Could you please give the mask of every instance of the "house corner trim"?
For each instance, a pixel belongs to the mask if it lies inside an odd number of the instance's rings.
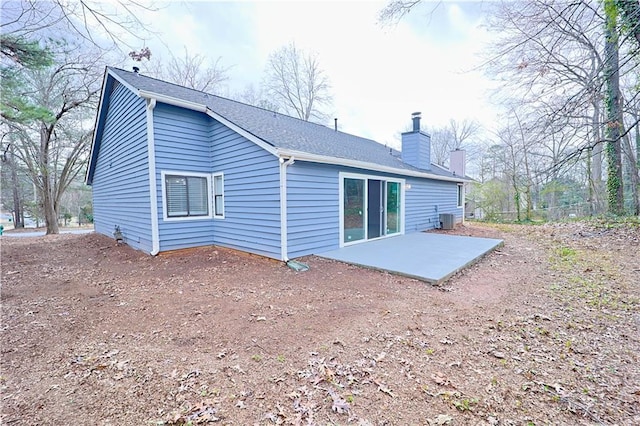
[[[156,105],[156,98],[147,99],[146,112],[147,136],[147,148],[149,167],[148,166],[149,178],[150,200],[151,229],[152,249],[150,254],[154,256],[158,254],[160,250],[159,235],[158,213],[157,192],[156,164],[155,161],[155,142],[154,135],[153,112]]]

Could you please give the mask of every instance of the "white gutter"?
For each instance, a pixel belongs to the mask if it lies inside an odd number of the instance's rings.
[[[147,135],[147,146],[149,167],[148,168],[150,196],[151,229],[152,247],[150,254],[154,256],[158,254],[160,250],[159,237],[158,212],[157,193],[157,179],[156,174],[155,151],[154,131],[153,120],[153,111],[156,105],[156,99],[148,97],[147,102],[146,113]]]
[[[176,98],[155,93],[142,90],[139,90],[138,93],[139,96],[146,99],[154,99],[160,102],[189,109],[201,112],[206,112],[207,108],[205,105],[193,102],[183,100]]]
[[[279,158],[280,186],[280,206],[281,228],[281,257],[282,261],[286,262],[289,260],[288,255],[288,245],[287,222],[287,167],[295,162],[293,155],[287,160],[281,157]]]
[[[303,152],[284,149],[278,149],[279,155],[285,157],[291,157],[295,156],[297,160],[302,161],[339,165],[395,174],[425,178],[443,181],[457,182],[459,183],[471,181],[463,178],[443,176],[426,172],[417,171],[402,169],[361,161],[307,153]]]
[[[443,176],[426,172],[408,170],[385,166],[367,162],[313,154],[299,151],[277,148],[250,133],[211,110],[205,105],[143,90],[137,92],[140,97],[147,99],[153,99],[163,103],[205,113],[258,145],[272,154],[281,158],[283,157],[290,158],[295,156],[297,160],[329,164],[339,165],[395,174],[425,178],[443,181],[458,182],[468,182],[471,180],[463,178]]]

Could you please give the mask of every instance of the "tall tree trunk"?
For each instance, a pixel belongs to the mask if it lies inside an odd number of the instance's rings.
[[[590,174],[589,185],[590,203],[591,215],[600,214],[602,210],[602,148],[600,128],[600,105],[597,93],[594,93],[593,105],[594,109],[592,120],[592,128],[593,146],[590,152],[590,165],[589,174]]]
[[[53,131],[53,125],[47,126],[42,124],[40,133],[41,151],[40,166],[41,180],[40,184],[41,190],[41,197],[47,235],[52,234],[58,234],[59,230],[54,192],[54,188],[51,181],[51,172],[49,162],[49,148]]]
[[[640,120],[639,122],[640,114],[636,108],[631,115],[634,120],[636,128],[635,135],[635,147],[636,159],[635,164],[631,165],[636,179],[635,184],[635,193],[638,198],[640,198]],[[640,200],[635,200],[636,211],[635,212],[636,216],[640,216]],[[631,145],[634,145],[629,141],[629,150],[633,149]]]
[[[13,212],[14,228],[24,228],[24,222],[23,205],[21,196],[19,189],[19,182],[17,170],[17,165],[15,159],[13,145],[10,150],[10,160],[11,180],[13,188]]]
[[[613,0],[605,0],[606,19],[605,28],[605,78],[607,91],[606,96],[606,153],[608,170],[607,175],[607,188],[608,210],[611,214],[621,215],[624,211],[624,201],[622,171],[622,157],[620,140],[622,121],[622,110],[620,104],[619,59],[616,9],[613,5]]]

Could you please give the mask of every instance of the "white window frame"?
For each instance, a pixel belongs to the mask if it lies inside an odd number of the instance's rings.
[[[458,208],[463,208],[464,206],[465,198],[464,185],[462,184],[458,184],[457,187],[457,191],[456,196],[457,194],[457,199],[456,203]]]
[[[224,186],[224,175],[223,171],[218,173],[212,173],[212,185],[211,189],[212,197],[212,214],[214,219],[225,219],[225,198],[224,191],[225,193]],[[215,200],[217,195],[220,195],[222,200],[222,211],[219,215],[215,210],[216,208],[216,204]],[[216,193],[215,185],[215,181],[216,177],[221,177],[222,189],[221,195]]]
[[[188,172],[182,171],[162,170],[161,174],[162,194],[163,220],[168,222],[177,221],[184,221],[205,220],[212,219],[213,215],[212,197],[212,181],[211,174],[207,173]],[[174,176],[197,177],[206,178],[207,182],[207,193],[208,215],[196,216],[170,217],[168,215],[166,188],[166,175]]]
[[[344,247],[365,242],[386,238],[392,238],[396,236],[405,234],[405,201],[406,179],[372,174],[363,174],[348,172],[338,172],[339,184],[339,247]],[[400,184],[400,214],[401,218],[400,227],[400,231],[392,234],[384,235],[374,238],[365,238],[361,240],[349,242],[344,242],[344,209],[343,205],[344,195],[344,178],[357,179],[365,180],[364,205],[364,220],[365,236],[367,235],[368,223],[368,192],[367,188],[369,179],[390,182],[395,182]],[[386,221],[386,212],[385,214],[385,223]],[[384,226],[386,230],[386,222]]]

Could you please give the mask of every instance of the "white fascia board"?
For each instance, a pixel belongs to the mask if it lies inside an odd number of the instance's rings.
[[[86,172],[84,181],[87,185],[87,180],[89,176],[89,171],[91,170],[93,159],[94,149],[95,147],[98,128],[98,121],[100,118],[102,110],[104,100],[106,84],[107,84],[107,77],[109,73],[108,67],[104,73],[103,82],[101,91],[96,118],[94,124],[94,128],[89,159],[89,163]]]
[[[331,164],[362,169],[389,173],[415,177],[426,178],[436,180],[462,183],[469,181],[466,179],[443,176],[429,173],[396,168],[367,162],[313,154],[290,150],[278,149],[278,155],[283,158],[288,158],[294,156],[299,161],[306,161],[318,163]]]
[[[192,110],[205,113],[224,125],[267,151],[273,155],[277,156],[276,148],[220,115],[208,108],[206,105],[188,101],[151,92],[140,90],[137,94],[144,98],[154,98],[159,102]]]
[[[147,99],[155,99],[159,102],[192,110],[200,112],[206,112],[207,108],[205,105],[193,102],[187,101],[172,97],[152,92],[141,90],[137,91],[138,96]]]
[[[441,170],[448,172],[450,172],[451,171],[447,168],[436,163],[431,163],[431,165],[440,169]]]

